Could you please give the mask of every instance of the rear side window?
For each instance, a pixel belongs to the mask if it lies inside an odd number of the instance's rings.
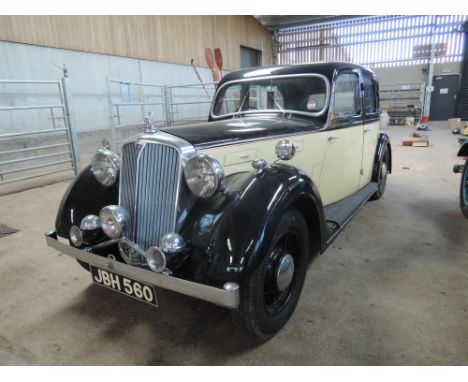
[[[361,112],[360,100],[359,85],[359,78],[357,74],[353,73],[344,73],[339,75],[336,81],[335,93],[334,112],[335,118],[341,119],[359,115]]]
[[[372,77],[366,73],[363,73],[364,91],[364,110],[366,115],[377,113],[376,87],[375,83]]]

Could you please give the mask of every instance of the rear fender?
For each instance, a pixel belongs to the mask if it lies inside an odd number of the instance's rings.
[[[468,157],[468,142],[464,142],[460,148],[457,155],[459,157]]]
[[[380,165],[383,159],[386,149],[388,153],[388,165],[387,172],[391,174],[392,168],[392,153],[390,141],[388,134],[381,132],[379,134],[374,161],[372,177],[372,181],[378,181],[378,177],[379,173]]]

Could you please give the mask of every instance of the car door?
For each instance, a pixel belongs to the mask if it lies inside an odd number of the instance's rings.
[[[363,137],[363,144],[362,167],[359,188],[366,186],[371,180],[378,138],[380,127],[378,96],[378,87],[376,79],[371,73],[365,72],[362,73],[363,85],[363,104],[364,114]]]
[[[349,196],[358,190],[360,182],[363,144],[363,121],[361,95],[360,74],[359,70],[345,70],[340,72],[336,78],[333,88],[333,99],[330,112],[328,129],[319,134],[325,134],[325,151],[319,184],[319,188],[322,199],[324,205],[328,205]]]

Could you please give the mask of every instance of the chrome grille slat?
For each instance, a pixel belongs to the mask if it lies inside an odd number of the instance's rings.
[[[134,222],[133,222],[135,202],[136,170],[137,157],[138,153],[134,144],[129,144],[124,146],[122,153],[122,161],[120,177],[120,182],[119,205],[123,206],[129,213],[131,218],[130,229],[128,236],[131,238],[133,237],[133,228]]]
[[[171,146],[157,143],[145,143],[142,147],[137,159],[125,168],[122,164],[122,175],[120,204],[129,211],[132,217],[133,229],[130,238],[145,250],[153,245],[159,245],[162,237],[165,233],[173,232],[175,228],[176,208],[178,183],[180,178],[179,153],[177,149]],[[134,143],[123,146],[123,163],[127,159],[133,159],[132,150],[136,151]],[[132,166],[134,170],[132,174],[128,167]]]

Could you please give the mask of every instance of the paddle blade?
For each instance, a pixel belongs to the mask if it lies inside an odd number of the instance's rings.
[[[213,54],[211,50],[211,48],[205,48],[205,57],[207,65],[211,68],[213,68],[214,65]]]
[[[220,48],[216,48],[214,49],[215,61],[220,71],[222,70],[223,64],[223,60],[221,50]]]

